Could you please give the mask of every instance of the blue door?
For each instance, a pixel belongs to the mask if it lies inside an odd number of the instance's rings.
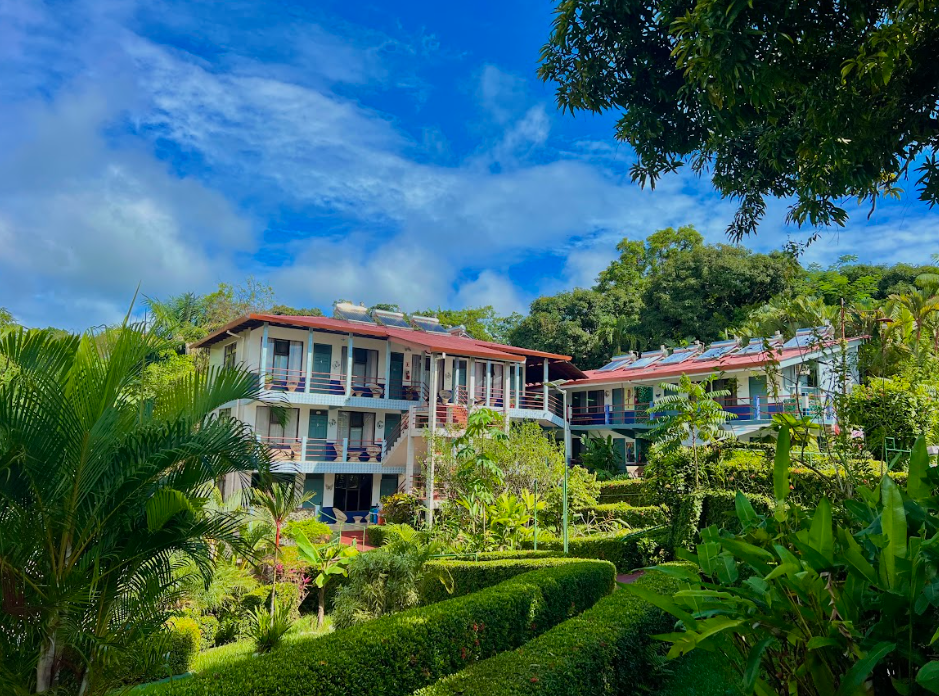
[[[319,392],[331,392],[331,378],[332,346],[328,344],[314,344],[313,367],[313,374],[311,377],[311,390]]]
[[[767,383],[766,376],[748,377],[748,383],[750,402],[752,417],[757,419],[764,418],[770,418],[767,402]]]
[[[327,460],[326,456],[332,448],[328,447],[327,442],[328,410],[314,410],[310,412],[310,418],[308,430],[307,459],[315,461],[320,460]]]
[[[404,356],[402,353],[392,352],[390,364],[390,383],[388,386],[388,392],[389,398],[398,399],[403,398],[403,376]]]

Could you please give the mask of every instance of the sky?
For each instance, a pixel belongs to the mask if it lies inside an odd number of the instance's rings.
[[[536,77],[539,51],[550,31],[553,9],[549,2],[393,3],[380,0],[305,3],[178,0],[82,0],[71,2],[0,0],[0,304],[26,325],[81,329],[121,319],[136,293],[155,298],[190,291],[200,293],[253,276],[273,286],[281,303],[328,310],[338,297],[368,304],[388,301],[409,309],[492,305],[501,312],[522,311],[538,296],[592,283],[623,237],[640,239],[663,227],[693,224],[711,242],[722,242],[735,205],[716,194],[709,181],[684,172],[664,178],[653,192],[629,181],[633,151],[612,139],[614,116],[560,114],[551,87]],[[849,202],[850,224],[809,247],[804,262],[830,263],[845,253],[875,263],[922,262],[939,249],[939,215],[910,197],[880,205],[873,216]],[[763,252],[810,233],[784,224],[786,202],[773,200],[757,236],[743,243]]]

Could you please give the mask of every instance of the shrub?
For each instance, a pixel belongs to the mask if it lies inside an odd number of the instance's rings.
[[[249,623],[249,635],[254,641],[258,653],[266,653],[280,645],[287,632],[291,629],[293,622],[288,605],[276,605],[273,614],[264,607],[259,607],[251,612],[251,619]]]
[[[609,563],[571,563],[528,573],[477,593],[395,614],[325,636],[292,640],[273,653],[235,661],[186,681],[149,687],[144,693],[188,696],[301,696],[315,690],[318,696],[345,696],[349,694],[368,694],[372,696],[404,696],[474,662],[517,647],[590,606],[610,592],[614,584],[614,570]]]
[[[303,598],[300,588],[292,583],[278,583],[275,603],[275,607],[285,607],[290,614],[292,620],[299,618],[299,607]],[[264,585],[246,594],[241,601],[241,605],[243,612],[241,619],[246,618],[248,613],[252,612],[260,607],[270,608],[271,592],[271,585]],[[243,629],[240,635],[244,635]]]
[[[615,565],[618,573],[628,573],[637,568],[654,565],[670,557],[669,538],[669,529],[665,527],[655,527],[643,530],[621,531],[613,533],[570,538],[568,549],[570,557],[607,560]],[[539,542],[539,549],[553,551],[563,551],[563,541],[555,538]]]
[[[601,504],[619,503],[623,502],[636,506],[644,506],[653,504],[655,496],[651,492],[648,480],[639,478],[631,478],[627,479],[619,479],[601,482],[597,501]]]
[[[313,543],[324,543],[330,540],[332,536],[332,531],[328,525],[312,517],[295,520],[288,522],[284,529],[284,535],[288,538],[295,541],[298,534],[302,533]]]
[[[205,650],[214,646],[219,627],[219,621],[214,615],[208,614],[201,614],[189,617],[197,622],[200,632],[201,639],[200,644],[200,651]]]
[[[539,552],[534,556],[521,556],[514,558],[491,560],[440,560],[428,562],[425,566],[423,575],[418,586],[421,604],[426,605],[469,594],[494,585],[520,574],[543,568],[554,567],[570,563],[582,563],[586,559],[563,558],[556,552]]]
[[[375,547],[380,547],[384,545],[388,538],[388,532],[385,525],[371,525],[365,528],[364,534],[365,542],[368,546]]]
[[[139,641],[127,649],[107,671],[105,682],[116,687],[154,681],[188,672],[196,655],[199,651],[202,639],[197,621],[188,617],[177,617],[164,626],[162,630]]]
[[[669,544],[672,550],[680,548],[692,548],[697,540],[698,531],[714,524],[721,525],[735,514],[735,492],[726,490],[703,490],[696,493],[689,493],[681,498],[672,516],[670,528]],[[748,493],[744,496],[749,500],[755,511],[764,515],[769,514],[773,508],[773,502],[770,498],[758,494]]]
[[[926,433],[931,437],[935,435],[939,417],[939,399],[931,385],[911,382],[908,378],[899,377],[872,380],[868,385],[855,385],[848,397],[844,416],[850,423],[863,429],[867,446],[877,455],[883,457],[884,438],[894,438],[898,447],[910,448],[920,433]]]
[[[651,675],[655,673],[653,635],[670,629],[672,621],[665,613],[621,588],[582,614],[563,623],[517,650],[501,654],[472,666],[417,692],[416,696],[446,696],[455,695],[516,696],[527,694],[567,696],[621,693],[639,693]],[[665,593],[674,591],[679,586],[673,579],[648,574],[636,582],[653,591]]]
[[[595,474],[580,466],[571,466],[568,472],[568,502],[570,519],[583,510],[596,505],[600,487]],[[546,526],[554,527],[557,532],[561,532],[563,520],[563,502],[562,487],[559,485],[548,488],[544,495],[545,509],[540,517]]]
[[[635,507],[627,503],[611,503],[609,504],[600,504],[586,510],[586,514],[592,514],[599,520],[614,520],[622,523],[631,528],[645,528],[667,524],[667,512],[663,506],[651,506]]]
[[[365,621],[408,609],[418,604],[417,580],[420,569],[406,556],[381,550],[357,555],[348,565],[348,579],[336,592],[332,617],[334,626],[338,629],[346,628]]]
[[[414,524],[418,518],[423,505],[420,499],[413,495],[402,493],[395,493],[395,494],[381,498],[382,514],[386,523]]]

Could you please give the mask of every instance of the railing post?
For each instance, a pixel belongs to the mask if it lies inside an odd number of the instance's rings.
[[[348,339],[347,359],[346,370],[346,376],[345,393],[346,397],[351,396],[352,390],[353,355],[354,345],[354,337],[350,332]]]
[[[304,385],[304,393],[310,393],[311,387],[312,374],[314,350],[314,340],[313,331],[312,328],[308,330],[308,339],[306,361],[306,375]]]
[[[548,359],[544,357],[543,362],[543,407],[547,408],[548,389],[549,373],[549,368]]]
[[[347,463],[348,459],[348,452],[349,438],[343,438],[342,447],[342,461]]]
[[[486,364],[486,385],[485,404],[488,409],[491,404],[492,379],[491,364],[491,360],[487,359]]]

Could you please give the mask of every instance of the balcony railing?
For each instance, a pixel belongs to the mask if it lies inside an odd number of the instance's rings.
[[[377,463],[383,460],[385,452],[385,441],[343,438],[333,439],[259,437],[259,439],[270,447],[275,461],[282,462],[288,461],[365,462]]]
[[[728,397],[716,399],[723,409],[734,416],[733,422],[771,420],[776,414],[787,414],[796,416],[807,415],[817,419],[831,419],[833,415],[832,408],[826,405],[815,396],[803,396],[800,401],[796,396],[779,398],[763,397],[744,398]],[[657,419],[666,417],[672,414],[667,408],[658,409],[652,404],[638,404],[627,407],[606,405],[602,406],[576,407],[571,408],[571,425],[626,425],[647,424]]]
[[[546,410],[560,417],[563,412],[563,404],[561,399],[557,395],[550,393],[547,396],[547,409],[545,405],[544,393],[542,389],[524,390],[518,400],[519,405],[517,407],[523,409],[543,411]],[[513,405],[515,400],[513,392]]]
[[[427,400],[428,390],[425,384],[406,385],[394,383],[388,389],[384,377],[364,377],[353,376],[351,383],[351,395],[356,397],[375,398],[385,398],[419,402]],[[275,369],[264,375],[265,388],[272,391],[291,392],[307,392],[306,373],[301,370]],[[321,394],[346,395],[346,373],[328,373],[312,372],[309,377],[309,393]]]

